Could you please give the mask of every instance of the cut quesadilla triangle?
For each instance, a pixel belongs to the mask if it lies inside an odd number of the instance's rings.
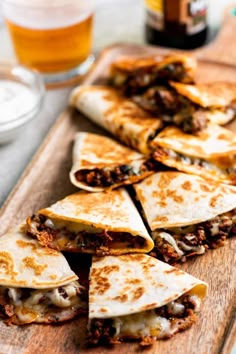
[[[180,172],[169,171],[154,174],[135,186],[136,196],[141,205],[148,224],[152,232],[152,236],[155,242],[155,248],[151,254],[158,256],[168,262],[172,262],[178,260],[185,260],[187,256],[192,256],[196,254],[203,254],[207,248],[214,248],[224,245],[226,237],[231,237],[236,235],[236,187],[226,185],[203,179],[198,176],[185,174]]]
[[[106,86],[81,86],[73,90],[69,102],[95,123],[108,131],[123,143],[130,147],[135,149],[144,154],[149,153],[149,141],[155,137],[157,132],[163,127],[160,119],[152,116],[140,108],[132,101],[123,97],[115,90]]]
[[[102,191],[107,188],[112,189],[120,186],[134,183],[144,178],[160,169],[160,164],[153,159],[146,157],[135,151],[121,144],[110,138],[96,134],[81,132],[76,135],[73,153],[73,165],[70,174],[70,181],[76,186],[82,189],[94,192]]]
[[[236,184],[236,138],[234,133],[226,129],[216,125],[210,125],[202,132],[198,136],[183,133],[178,127],[167,127],[160,133],[156,137],[151,143],[152,148],[154,152],[154,158],[165,165],[189,173],[195,174],[224,183],[231,184]]]
[[[40,322],[47,323],[64,321],[74,317],[82,311],[86,311],[86,305],[85,301],[81,299],[81,295],[84,290],[79,283],[77,275],[70,269],[69,265],[63,255],[57,251],[43,247],[35,240],[27,236],[21,231],[16,231],[5,235],[0,238],[0,309],[1,317],[5,318],[7,324],[15,324],[19,325],[34,322]]]
[[[131,94],[148,87],[155,85],[158,81],[167,82],[170,80],[188,83],[192,83],[196,69],[196,61],[192,56],[176,53],[169,55],[163,55],[143,57],[121,57],[112,64],[110,70],[110,82],[116,87],[121,88],[121,90],[127,94]]]
[[[196,314],[200,309],[201,302],[205,298],[207,290],[207,284],[182,271],[145,254],[132,254],[115,257],[111,256],[99,258],[94,256],[90,272],[88,341],[93,344],[117,343],[121,341],[135,339],[141,341],[141,345],[150,345],[156,339],[169,338],[177,332],[188,328],[196,321]]]
[[[48,208],[40,210],[38,213],[27,220],[28,228],[28,232],[32,237],[37,237],[42,245],[64,251],[87,253],[100,255],[129,253],[134,252],[149,252],[153,247],[153,242],[147,231],[139,214],[130,197],[125,189],[117,189],[108,193],[104,192],[93,193],[82,191],[67,197]]]
[[[220,82],[200,83],[192,85],[175,82],[170,82],[170,85],[175,88],[178,93],[186,97],[190,100],[203,107],[208,107],[223,108],[229,106],[236,98],[236,83],[230,82]]]

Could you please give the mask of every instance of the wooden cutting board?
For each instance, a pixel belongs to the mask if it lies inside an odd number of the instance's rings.
[[[178,267],[209,283],[209,291],[207,299],[204,303],[197,323],[190,329],[173,337],[171,340],[159,341],[151,347],[144,350],[140,349],[136,344],[122,344],[112,348],[97,348],[89,349],[85,347],[86,325],[87,321],[86,317],[80,317],[70,322],[59,325],[31,325],[20,327],[7,327],[4,323],[0,323],[0,354],[43,354],[56,353],[60,354],[69,353],[108,354],[112,353],[117,354],[140,353],[144,352],[148,354],[172,354],[176,353],[185,354],[207,354],[230,353],[236,333],[235,320],[236,278],[233,271],[236,265],[236,240],[231,238],[224,247],[210,252]],[[71,109],[67,109],[59,118],[51,130],[40,148],[0,211],[0,236],[17,225],[34,212],[76,191],[75,187],[71,185],[68,175],[71,165],[71,156],[73,139],[76,131],[85,131],[106,133],[94,125],[79,113]],[[134,45],[117,45],[104,50],[84,82],[86,84],[95,84],[104,82],[110,63],[120,55],[139,55],[154,54],[160,51],[160,48]],[[198,81],[210,81],[219,80],[236,81],[236,69],[234,65],[215,62],[208,60],[200,60],[197,75]],[[87,274],[89,260],[79,255],[69,255],[68,260],[73,268],[78,268]],[[236,124],[232,124],[228,127],[235,131]]]

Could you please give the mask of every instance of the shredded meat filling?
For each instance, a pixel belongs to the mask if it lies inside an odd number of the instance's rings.
[[[166,65],[161,68],[156,68],[155,66],[137,69],[131,73],[127,73],[120,72],[120,76],[121,75],[126,77],[122,80],[116,80],[116,75],[119,76],[119,70],[111,80],[111,84],[121,89],[123,94],[130,96],[137,93],[143,92],[143,90],[151,86],[154,86],[159,83],[165,83],[169,81],[176,81],[186,83],[192,83],[192,80],[181,63],[175,62],[177,63],[171,63]]]
[[[167,233],[175,240],[177,246],[175,247],[166,238],[162,236],[162,230],[159,230],[155,235],[155,231],[153,234],[155,238],[155,247],[150,253],[151,256],[165,261],[169,263],[174,263],[178,261],[186,262],[186,258],[199,254],[203,254],[206,250],[220,247],[224,245],[226,238],[232,237],[236,235],[236,208],[230,212],[222,214],[208,221],[199,224],[178,228],[177,233],[175,229],[163,229],[164,234]]]
[[[122,327],[121,330],[121,336],[117,335],[117,330],[115,326],[115,322],[112,318],[108,319],[93,319],[90,323],[87,339],[87,343],[90,345],[106,345],[119,343],[123,341],[138,340],[141,346],[147,346],[153,344],[154,340],[159,339],[164,339],[169,338],[173,335],[190,327],[196,320],[196,312],[198,312],[199,303],[196,301],[194,296],[187,295],[183,295],[178,299],[164,306],[155,309],[156,316],[168,320],[170,324],[169,333],[164,331],[159,336],[155,336],[149,335],[134,337],[136,336],[122,336]],[[145,311],[142,317],[145,318]],[[132,314],[128,317],[132,318]]]
[[[137,95],[132,96],[132,99],[140,106],[144,109],[156,115],[161,116],[162,120],[166,125],[173,124],[181,128],[184,132],[189,133],[196,133],[202,130],[207,126],[208,120],[206,115],[207,111],[191,101],[175,92],[172,88],[164,86],[156,86],[146,90],[144,93]]]
[[[48,247],[60,250],[68,250],[76,252],[95,253],[100,256],[102,256],[110,254],[110,250],[113,246],[119,248],[121,243],[127,248],[144,248],[146,243],[145,239],[139,236],[133,236],[127,232],[116,232],[104,230],[96,233],[91,233],[84,231],[72,232],[64,227],[60,229],[48,227],[46,223],[47,219],[44,215],[33,215],[28,221],[28,233],[30,236],[37,237],[41,244]],[[60,247],[60,237],[67,240],[64,245]]]
[[[141,176],[151,171],[159,171],[161,164],[151,158],[146,161],[140,166],[139,170],[135,170],[131,165],[126,164],[122,165],[112,168],[96,168],[92,170],[86,169],[81,170],[76,172],[75,176],[78,181],[85,183],[90,186],[95,187],[109,187],[115,184],[118,184],[122,182],[126,184],[132,183],[132,180],[137,176]]]

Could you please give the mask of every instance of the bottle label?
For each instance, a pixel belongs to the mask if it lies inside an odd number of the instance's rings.
[[[164,17],[163,4],[163,0],[145,0],[146,6],[146,15],[147,19],[146,20],[148,25],[160,31],[164,30]]]
[[[161,31],[165,30],[174,34],[183,34],[192,35],[197,33],[201,31],[206,28],[207,4],[208,0],[145,0],[146,4],[147,14],[147,24],[153,28]]]

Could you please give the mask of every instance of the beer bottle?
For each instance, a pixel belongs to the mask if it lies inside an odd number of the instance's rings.
[[[146,16],[145,35],[147,43],[183,49],[192,49],[201,46],[206,41],[207,33],[207,0],[145,0],[146,10]]]

